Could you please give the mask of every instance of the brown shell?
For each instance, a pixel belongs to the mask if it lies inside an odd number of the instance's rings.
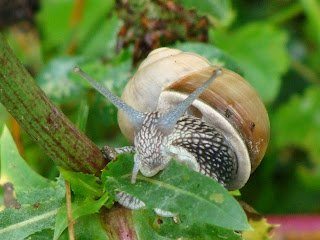
[[[241,169],[239,169],[239,174],[244,176],[236,176],[231,184],[228,188],[233,189],[241,188],[249,178],[250,172],[254,171],[264,156],[269,140],[269,121],[267,112],[260,98],[250,84],[237,74],[227,69],[223,69],[223,74],[217,78],[193,104],[190,108],[189,113],[201,117],[215,127],[225,134],[233,133],[239,133],[231,141],[235,140],[238,144],[235,148],[242,146],[248,148],[239,151]],[[205,58],[193,53],[185,52],[175,49],[161,48],[151,52],[144,62],[142,63],[134,76],[127,84],[122,95],[122,99],[135,109],[142,112],[148,112],[155,111],[166,112],[173,108],[212,75],[212,73],[217,67],[211,65]],[[120,110],[118,116],[119,125],[123,133],[130,142],[133,144],[134,130],[127,118]],[[207,111],[210,111],[209,117],[205,116]],[[246,163],[250,157],[250,163]],[[224,127],[225,124],[229,126]]]
[[[266,151],[269,142],[270,126],[267,112],[260,98],[252,86],[239,75],[227,69],[223,69],[223,75],[215,80],[204,92],[199,98],[204,102],[216,109],[221,114],[236,128],[244,140],[249,151],[252,167],[251,172],[254,171],[261,161]],[[167,91],[178,91],[187,95],[191,93],[201,85],[206,80],[211,76],[213,71],[219,67],[212,66],[193,74],[191,74],[176,81],[165,89]]]

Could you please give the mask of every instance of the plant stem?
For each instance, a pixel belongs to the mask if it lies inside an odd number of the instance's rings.
[[[12,135],[19,152],[20,156],[23,157],[24,153],[23,145],[21,140],[21,130],[20,126],[17,122],[13,117],[10,117],[11,127],[12,131]]]
[[[101,212],[102,219],[105,225],[105,229],[109,237],[109,239],[118,240],[137,240],[138,238],[134,225],[132,211],[126,208],[122,207],[117,204],[116,204],[109,210],[105,210]]]
[[[65,181],[66,191],[66,200],[67,212],[68,226],[69,240],[75,240],[74,228],[74,224],[72,218],[72,211],[71,194],[70,183],[67,181]]]
[[[17,121],[20,125],[45,151],[52,159],[57,164],[66,169],[88,173],[93,173],[99,176],[106,163],[100,151],[91,140],[78,130],[75,126],[48,98],[35,82],[19,61],[10,48],[0,33],[0,102],[6,107],[8,111]]]

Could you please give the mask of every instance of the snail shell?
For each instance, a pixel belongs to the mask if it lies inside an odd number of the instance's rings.
[[[265,153],[269,140],[270,125],[267,112],[260,98],[252,86],[238,74],[223,68],[223,74],[213,82],[211,84],[198,99],[193,102],[187,113],[200,118],[217,129],[230,143],[235,151],[238,162],[238,168],[236,173],[226,188],[230,190],[240,189],[247,181],[250,175],[257,167],[261,161]],[[151,52],[147,58],[142,62],[136,73],[126,86],[121,97],[123,101],[127,103],[135,109],[142,112],[150,112],[154,111],[167,112],[172,109],[189,95],[211,76],[213,71],[219,67],[211,65],[209,61],[202,57],[196,54],[175,49],[164,48],[160,48]],[[118,120],[120,128],[127,139],[132,143],[134,138],[134,128],[123,112],[119,110],[118,115]]]

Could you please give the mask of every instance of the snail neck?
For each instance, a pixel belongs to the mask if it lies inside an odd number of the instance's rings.
[[[135,157],[135,162],[134,171],[132,175],[132,182],[135,183],[135,177],[139,171],[145,176],[152,176],[156,174],[167,166],[171,158],[167,153],[167,150],[170,145],[170,135],[160,130],[157,125],[158,121],[162,114],[158,112],[152,112],[150,113],[145,113],[145,118],[141,127],[135,134],[134,143],[136,152]]]

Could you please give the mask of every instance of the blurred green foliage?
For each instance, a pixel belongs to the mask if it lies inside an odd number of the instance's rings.
[[[257,1],[203,1],[189,1],[185,0],[173,1],[111,1],[93,0],[81,1],[43,0],[40,5],[31,22],[24,21],[2,27],[6,37],[14,51],[45,92],[64,112],[73,122],[77,122],[79,110],[85,103],[89,109],[87,124],[83,130],[99,146],[107,145],[122,146],[127,144],[117,125],[115,108],[94,91],[83,80],[71,73],[72,66],[79,65],[93,77],[113,92],[119,95],[141,60],[151,49],[163,46],[174,47],[187,51],[195,52],[208,58],[210,62],[230,68],[244,76],[257,90],[267,107],[271,123],[271,136],[268,151],[264,159],[245,187],[241,190],[243,199],[262,213],[309,213],[320,212],[319,200],[320,196],[320,80],[320,2],[315,0]],[[57,170],[45,153],[23,132],[19,136],[19,131],[2,105],[0,105],[0,132],[6,123],[15,137],[16,142],[20,142],[22,147],[21,151],[31,167],[47,178],[54,179],[57,175]],[[83,218],[84,226],[87,219]]]

